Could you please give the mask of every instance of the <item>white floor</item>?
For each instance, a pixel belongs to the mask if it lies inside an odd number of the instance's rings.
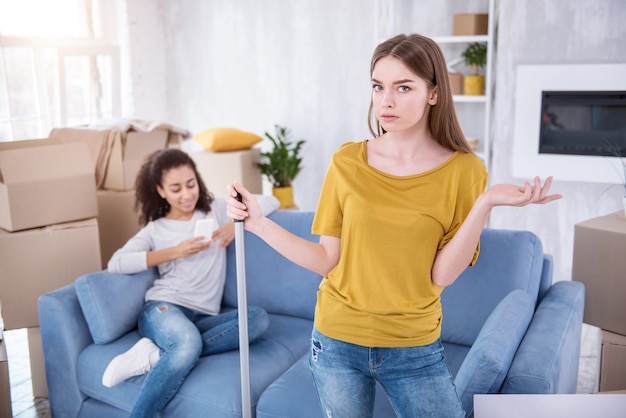
[[[602,332],[600,328],[587,324],[583,324],[582,330],[579,368],[579,373],[577,389],[577,393],[585,394],[598,392],[599,388],[600,366],[602,342]]]

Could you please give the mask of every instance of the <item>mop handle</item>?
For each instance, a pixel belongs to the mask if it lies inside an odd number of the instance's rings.
[[[242,418],[251,418],[250,386],[249,375],[249,354],[247,296],[245,269],[245,258],[244,237],[243,220],[234,220],[235,224],[236,262],[237,270],[238,315],[239,327],[240,364],[241,378],[242,412]],[[242,198],[241,194],[237,193],[236,199],[241,202]]]

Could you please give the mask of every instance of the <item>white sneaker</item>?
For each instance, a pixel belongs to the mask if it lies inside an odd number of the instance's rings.
[[[102,378],[102,384],[107,387],[112,387],[132,377],[142,375],[148,372],[160,358],[160,350],[158,346],[154,344],[152,340],[144,337],[139,340],[136,344],[124,353],[117,356],[110,362],[105,371]]]

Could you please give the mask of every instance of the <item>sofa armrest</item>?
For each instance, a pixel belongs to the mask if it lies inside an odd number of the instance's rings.
[[[39,320],[51,413],[56,417],[76,417],[86,396],[82,394],[78,386],[76,370],[79,356],[85,347],[93,343],[88,327],[79,304],[73,284],[42,295],[38,299]]]
[[[506,378],[501,393],[518,394],[552,394],[576,392],[585,291],[583,283],[571,281],[560,281],[551,286],[537,308],[534,317],[513,361]]]

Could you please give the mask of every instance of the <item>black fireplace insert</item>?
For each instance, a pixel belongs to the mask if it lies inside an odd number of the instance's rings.
[[[620,157],[626,157],[626,91],[542,91],[541,120],[539,154],[557,154]]]

